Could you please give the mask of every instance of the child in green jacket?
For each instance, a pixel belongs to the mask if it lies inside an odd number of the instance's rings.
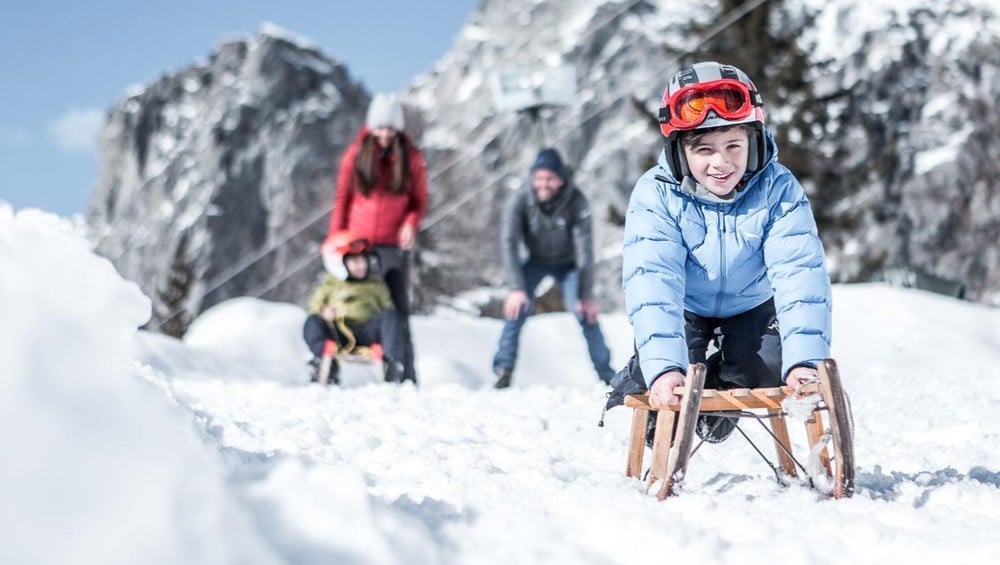
[[[304,325],[303,336],[313,355],[318,358],[326,352],[349,352],[358,346],[371,346],[379,344],[383,353],[387,381],[398,382],[403,376],[404,347],[403,320],[394,307],[387,286],[373,268],[373,260],[367,240],[358,238],[350,232],[337,232],[328,237],[321,248],[324,264],[328,273],[323,281],[312,293],[308,306],[309,314]],[[334,359],[327,382],[338,383],[339,367]]]

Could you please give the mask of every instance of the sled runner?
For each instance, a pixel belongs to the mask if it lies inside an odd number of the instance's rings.
[[[686,474],[689,457],[701,446],[694,434],[699,415],[718,415],[758,420],[774,440],[778,465],[770,462],[737,424],[736,429],[768,463],[781,481],[782,476],[797,477],[798,469],[806,473],[813,488],[834,498],[851,497],[854,491],[853,421],[836,365],[832,359],[827,359],[818,367],[818,382],[808,383],[800,391],[789,387],[723,390],[703,389],[706,369],[703,364],[690,365],[684,384],[673,391],[681,397],[679,404],[656,410],[648,404],[648,394],[625,396],[625,405],[634,409],[625,472],[628,477],[641,478],[650,412],[658,412],[652,444],[652,460],[646,479],[648,493],[658,482],[656,496],[661,500],[676,493]],[[809,450],[808,465],[803,465],[795,458],[785,418],[789,416],[804,419]],[[763,423],[770,420],[770,429]]]

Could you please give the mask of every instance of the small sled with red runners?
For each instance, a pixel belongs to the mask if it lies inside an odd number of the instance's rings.
[[[652,461],[645,475],[647,492],[654,492],[660,500],[677,493],[687,474],[689,461],[702,444],[695,435],[700,414],[758,421],[774,441],[777,464],[771,462],[737,423],[735,427],[771,467],[780,482],[797,477],[803,471],[814,489],[833,498],[852,497],[855,487],[853,422],[850,407],[835,361],[827,358],[818,368],[818,379],[796,390],[790,387],[721,390],[703,389],[706,369],[704,364],[691,365],[683,385],[673,391],[681,398],[680,403],[656,410],[648,404],[648,394],[625,396],[625,405],[633,409],[633,413],[625,474],[641,480],[649,420],[654,412],[658,412],[652,442]],[[786,416],[804,420],[807,449],[800,448],[798,452],[807,454],[804,459],[797,458],[789,434]]]

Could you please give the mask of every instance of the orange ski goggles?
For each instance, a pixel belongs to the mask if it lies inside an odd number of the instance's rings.
[[[665,136],[676,130],[687,130],[695,128],[703,123],[712,111],[721,118],[727,120],[741,120],[746,118],[758,107],[763,105],[759,92],[753,91],[744,83],[733,79],[720,79],[707,82],[694,84],[681,88],[663,101],[659,116],[662,132]]]

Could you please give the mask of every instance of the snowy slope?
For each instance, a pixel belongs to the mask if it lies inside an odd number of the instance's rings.
[[[1000,404],[1000,310],[921,293],[875,285],[835,286],[835,350],[852,403],[856,425],[858,493],[850,500],[828,501],[801,485],[782,487],[742,438],[702,448],[692,462],[682,496],[660,503],[623,475],[628,412],[621,408],[609,411],[605,428],[596,427],[606,390],[589,368],[580,335],[569,315],[544,315],[529,323],[513,389],[492,391],[488,367],[499,323],[444,313],[414,319],[421,387],[376,385],[328,389],[307,385],[298,333],[304,313],[295,305],[249,300],[226,302],[201,316],[185,342],[133,330],[149,313],[149,303],[51,215],[29,211],[16,214],[0,203],[0,309],[5,317],[0,331],[2,487],[0,561],[7,563],[575,563],[693,562],[712,563],[966,562],[1000,555],[994,529],[1000,521],[1000,441],[993,415]],[[616,311],[601,318],[617,366],[627,358],[632,345],[625,317]]]

